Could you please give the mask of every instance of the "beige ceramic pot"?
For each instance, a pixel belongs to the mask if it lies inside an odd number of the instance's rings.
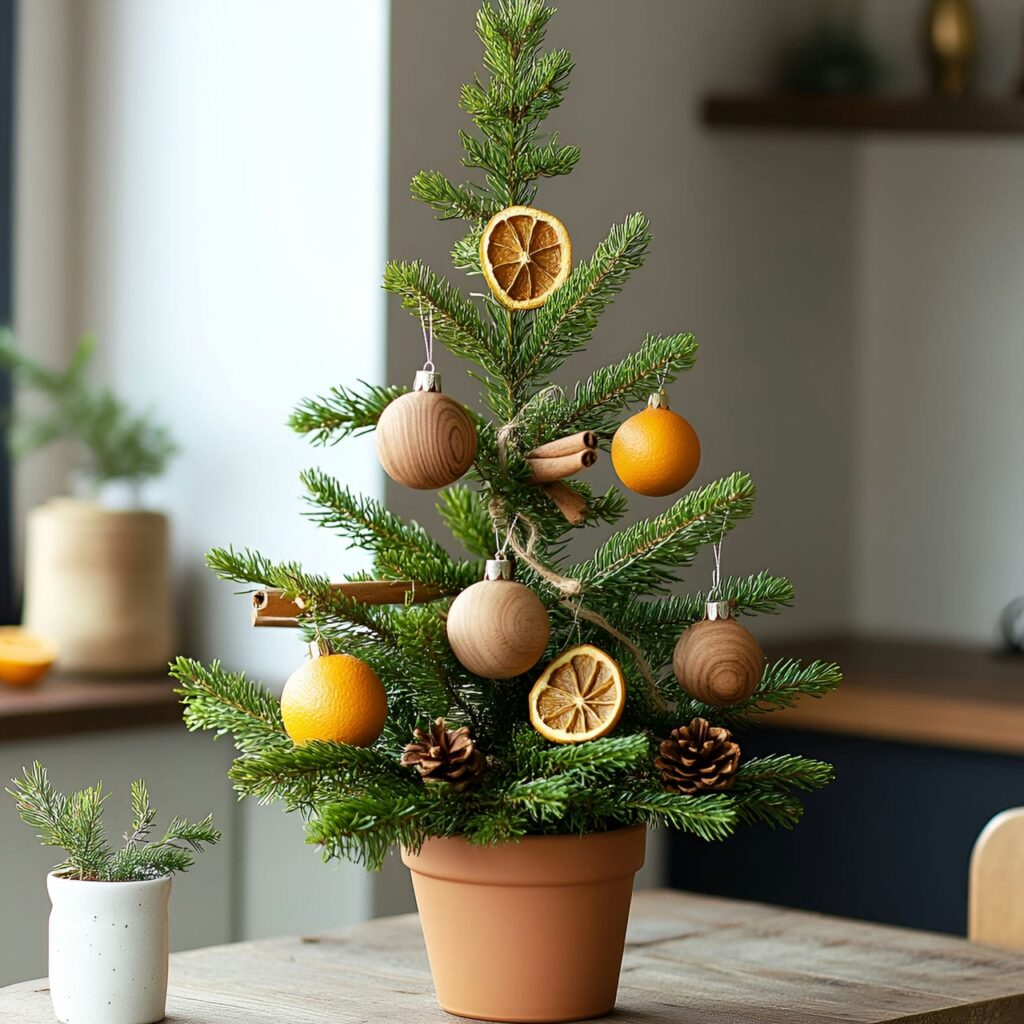
[[[148,673],[164,669],[173,652],[173,612],[169,562],[169,531],[166,516],[156,512],[112,510],[90,501],[58,497],[32,510],[27,518],[24,625],[54,642],[59,650],[58,665],[62,671],[123,674]]]
[[[580,1020],[603,1015],[614,1007],[635,872],[644,862],[646,832],[644,826],[582,836],[537,836],[494,848],[474,846],[460,838],[429,839],[417,855],[403,849],[402,860],[410,868],[434,983],[441,1007],[456,1015],[489,1021],[548,1022]]]

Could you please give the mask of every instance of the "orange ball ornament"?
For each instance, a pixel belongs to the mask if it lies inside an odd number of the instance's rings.
[[[546,649],[550,634],[550,620],[545,606],[530,588],[512,579],[510,562],[503,557],[487,560],[484,579],[467,588],[456,597],[448,612],[446,627],[449,643],[457,659],[468,671],[483,678],[509,679],[527,672],[538,662]]]
[[[733,706],[749,699],[756,690],[763,674],[764,654],[756,638],[743,626],[732,617],[731,605],[725,601],[707,602],[705,619],[688,627],[677,642],[673,657],[674,674],[682,689],[690,696],[706,704],[717,707]]]
[[[700,464],[701,450],[699,439],[694,429],[686,419],[669,409],[664,390],[649,397],[647,408],[623,422],[614,435],[611,448],[611,458],[616,472],[623,485],[634,492],[648,496],[665,496],[680,490],[693,478]]]
[[[310,643],[310,659],[290,676],[282,692],[281,711],[286,732],[298,747],[314,740],[338,742],[360,747],[372,746],[382,732],[388,709],[386,692],[378,676],[366,662],[348,654],[334,653],[324,640]]]

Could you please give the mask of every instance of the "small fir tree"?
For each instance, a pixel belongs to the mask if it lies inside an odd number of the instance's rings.
[[[244,676],[182,658],[174,664],[189,728],[232,734],[240,754],[229,773],[240,794],[278,801],[306,817],[309,841],[323,846],[325,857],[344,856],[376,868],[396,841],[415,848],[427,837],[461,835],[480,845],[509,841],[528,834],[584,833],[640,823],[678,828],[711,840],[727,837],[741,822],[793,827],[802,813],[797,791],[821,787],[833,776],[829,765],[800,756],[776,755],[738,761],[726,733],[717,730],[832,689],[841,678],[835,664],[781,660],[766,665],[754,694],[727,708],[709,706],[681,692],[671,670],[673,649],[681,633],[704,616],[706,593],[678,596],[670,590],[703,546],[718,540],[753,512],[755,485],[743,472],[689,491],[659,514],[618,531],[583,561],[571,562],[564,553],[569,536],[583,527],[620,521],[628,507],[618,488],[599,495],[573,480],[585,520],[573,525],[531,480],[525,456],[539,445],[582,431],[595,431],[605,448],[623,416],[695,363],[696,343],[691,334],[648,335],[634,354],[596,371],[569,391],[550,387],[551,374],[591,341],[601,314],[644,261],[651,237],[647,219],[638,212],[613,227],[594,253],[536,310],[511,310],[489,296],[477,303],[420,262],[391,262],[383,283],[413,315],[426,319],[450,354],[473,362],[488,415],[474,417],[478,445],[468,480],[440,491],[437,510],[468,557],[454,558],[418,524],[408,523],[318,468],[303,473],[312,520],[373,555],[374,574],[351,578],[413,581],[437,599],[398,607],[365,605],[332,589],[328,578],[249,550],[217,549],[208,554],[208,566],[223,579],[281,590],[301,600],[303,633],[368,662],[385,684],[389,707],[383,734],[367,748],[319,740],[296,746],[285,732],[279,700]],[[463,86],[461,104],[479,131],[461,133],[465,165],[483,178],[459,185],[432,171],[415,175],[411,193],[443,219],[462,219],[469,229],[451,251],[454,268],[475,276],[481,273],[480,239],[485,222],[507,206],[533,203],[539,179],[570,173],[581,153],[541,130],[562,101],[574,62],[565,50],[541,51],[551,9],[541,0],[503,0],[483,6],[476,20],[487,76]],[[483,560],[494,556],[496,535],[516,554],[517,575],[544,603],[552,626],[546,654],[535,669],[511,681],[480,678],[461,667],[446,638],[446,614],[453,598],[481,579]],[[579,744],[552,744],[531,726],[526,695],[547,660],[575,644],[594,644],[619,661],[628,684],[625,710],[610,735]],[[290,425],[321,446],[373,429],[386,406],[406,391],[405,387],[338,387],[297,407]],[[715,725],[715,792],[672,788],[655,761],[682,750],[707,727],[674,733],[698,717]],[[773,614],[794,600],[789,581],[766,572],[720,580],[714,595],[740,615]],[[447,786],[440,760],[449,750],[459,760]],[[433,722],[441,717],[452,731],[447,739]]]

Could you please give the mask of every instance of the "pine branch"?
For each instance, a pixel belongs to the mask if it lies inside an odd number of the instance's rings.
[[[264,803],[278,799],[285,800],[289,810],[312,808],[318,799],[334,799],[340,794],[361,789],[360,776],[386,776],[399,777],[404,774],[397,761],[375,748],[363,748],[335,742],[312,741],[302,746],[271,748],[256,754],[236,758],[228,774],[239,793],[256,798]]]
[[[724,479],[688,493],[660,516],[640,522],[615,535],[597,550],[591,559],[572,568],[567,575],[582,582],[588,591],[607,589],[613,586],[627,592],[641,587],[650,592],[657,592],[676,577],[677,571],[691,563],[701,545],[716,540],[752,513],[755,487],[746,473],[735,473]]]
[[[338,386],[332,387],[327,395],[312,399],[306,399],[292,412],[288,425],[299,434],[312,435],[312,443],[319,445],[332,445],[349,436],[357,436],[373,429],[385,408],[394,400],[407,392],[408,388],[401,386],[376,386],[360,382],[364,390],[360,392]]]
[[[620,226],[613,226],[606,240],[599,245],[592,260],[575,268],[564,285],[555,292],[537,314],[531,331],[516,359],[514,383],[520,385],[551,374],[573,353],[589,344],[601,314],[621,289],[632,272],[642,266],[651,236],[647,218],[638,213],[632,215]]]
[[[697,344],[692,334],[685,333],[666,336],[648,335],[639,350],[615,364],[597,369],[588,379],[577,384],[571,397],[557,397],[541,392],[526,403],[520,418],[523,436],[530,438],[529,446],[582,429],[591,429],[608,436],[617,428],[621,411],[645,401],[663,383],[671,383],[679,373],[689,370],[696,361]]]
[[[308,469],[300,476],[309,493],[307,500],[316,509],[306,514],[317,524],[332,530],[349,540],[350,544],[374,553],[377,572],[385,578],[414,580],[420,583],[435,584],[447,592],[456,593],[478,578],[477,567],[455,562],[440,545],[418,524],[404,522],[374,499],[354,494],[337,480],[317,469]]]
[[[305,573],[298,562],[275,563],[261,553],[245,548],[237,551],[231,546],[227,548],[215,548],[206,554],[206,564],[220,579],[242,583],[281,589],[290,599],[301,595],[309,598],[330,594],[330,581],[326,577]]]
[[[396,780],[395,785],[387,790],[351,796],[344,800],[326,804],[318,809],[317,816],[307,823],[307,842],[323,847],[324,857],[344,857],[375,871],[381,867],[390,847],[397,843],[416,850],[429,832],[428,816],[431,810],[432,796],[420,783],[401,784]]]
[[[641,820],[651,825],[664,825],[693,834],[708,841],[724,839],[734,832],[738,818],[734,803],[728,795],[712,794],[693,797],[675,794],[652,788],[631,793],[615,800],[616,806],[622,811],[634,811]]]
[[[763,714],[794,706],[801,697],[820,698],[835,689],[842,680],[842,674],[838,664],[816,661],[805,665],[794,659],[782,659],[768,665],[756,691],[749,700],[727,709],[715,709],[712,716],[722,724],[737,725],[750,715]],[[706,713],[708,709],[697,702],[691,702],[679,709],[684,716],[693,711],[694,715]]]
[[[460,218],[472,222],[479,222],[487,220],[501,209],[495,201],[471,185],[455,185],[437,171],[424,171],[416,174],[411,181],[411,196],[431,207],[438,215],[438,219],[443,220]]]
[[[798,823],[803,811],[801,801],[788,791],[794,789],[808,791],[820,789],[834,780],[835,772],[831,765],[814,759],[790,755],[771,755],[752,759],[742,764],[737,774],[734,792],[738,814],[749,824],[763,823],[773,827],[792,828]]]
[[[496,545],[493,525],[482,495],[463,485],[455,485],[440,492],[436,508],[451,533],[463,545],[467,552],[477,558],[492,558]]]
[[[185,706],[184,721],[189,731],[212,730],[217,736],[231,734],[238,751],[254,754],[271,749],[292,745],[284,729],[278,699],[266,688],[248,680],[243,673],[226,673],[217,660],[207,667],[191,659],[178,657],[171,666],[170,675],[181,684],[176,690]]]
[[[661,666],[669,661],[676,643],[683,630],[704,617],[709,594],[698,592],[687,596],[672,596],[655,600],[636,598],[629,600],[616,614],[616,626],[627,634],[644,637],[644,649],[652,666]],[[746,578],[730,577],[723,580],[715,594],[716,599],[728,601],[737,615],[776,614],[793,603],[794,595],[792,584],[788,580],[763,572]]]
[[[102,816],[107,797],[99,783],[66,796],[57,792],[50,782],[46,768],[38,761],[24,771],[21,779],[12,780],[13,789],[6,790],[15,799],[21,819],[35,829],[42,844],[63,849],[67,856],[54,870],[61,875],[89,881],[112,882],[154,878],[185,870],[194,863],[193,854],[201,852],[204,845],[218,842],[222,836],[213,826],[210,815],[199,824],[175,817],[163,839],[156,843],[147,843],[156,813],[150,806],[147,788],[141,779],[132,784],[132,831],[126,835],[124,848],[113,852],[107,843]]]
[[[383,283],[385,290],[401,296],[402,306],[417,317],[433,315],[434,334],[453,355],[474,361],[489,373],[496,373],[499,368],[494,359],[490,331],[480,318],[474,305],[452,286],[418,261],[410,263],[393,261],[386,266]]]

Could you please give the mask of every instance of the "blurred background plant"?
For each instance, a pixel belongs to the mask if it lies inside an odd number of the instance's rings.
[[[21,457],[56,441],[70,439],[76,442],[81,451],[83,477],[95,487],[116,479],[128,481],[136,488],[144,481],[161,475],[178,449],[167,428],[154,420],[149,412],[136,412],[109,389],[90,382],[88,372],[96,347],[94,336],[86,335],[80,340],[66,369],[53,371],[19,350],[10,329],[0,333],[0,366],[9,370],[18,389],[39,392],[49,401],[50,409],[40,414],[12,413],[6,422],[8,445],[13,456]]]

